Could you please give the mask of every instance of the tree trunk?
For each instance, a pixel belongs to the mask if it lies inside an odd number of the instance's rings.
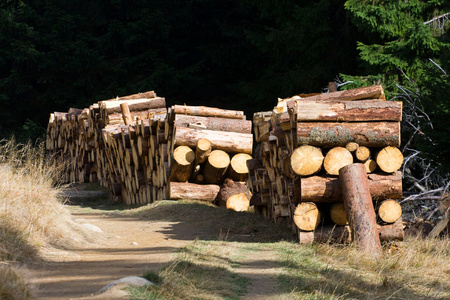
[[[246,161],[252,159],[252,156],[248,154],[242,153],[240,153],[235,155],[231,158],[230,165],[228,169],[228,177],[236,181],[246,181],[248,177],[248,172],[249,172]]]
[[[211,184],[207,185],[202,185],[185,182],[170,182],[169,186],[170,188],[170,200],[181,200],[186,199],[207,201],[212,202],[216,197],[220,189],[220,186]]]
[[[328,176],[311,176],[307,177],[301,178],[301,201],[310,202],[343,202],[341,184],[339,178]],[[401,172],[394,172],[396,173],[386,175],[374,174],[368,174],[369,187],[373,200],[398,199],[402,199],[402,177]]]
[[[399,170],[403,163],[403,155],[399,149],[395,147],[390,147],[388,146],[379,151],[377,155],[376,156],[376,161],[379,168],[383,171],[387,173],[391,173],[396,171]]]
[[[301,176],[308,176],[317,173],[322,167],[324,157],[320,148],[308,145],[304,145],[295,149],[291,155],[290,160],[290,165],[294,173]]]
[[[252,134],[248,134],[229,132],[220,132],[208,130],[202,130],[189,128],[177,127],[175,135],[175,145],[183,145],[191,147],[195,147],[197,142],[201,137],[207,139],[211,142],[213,150],[222,150],[231,153],[245,153],[252,154],[253,138]]]
[[[398,202],[398,201],[391,199],[390,199],[382,201],[377,207],[378,217],[384,222],[389,223],[393,223],[400,219],[402,215],[402,210],[401,206]]]
[[[353,100],[374,99],[379,99],[384,100],[385,98],[383,89],[381,85],[372,85],[374,86],[363,87],[347,90],[329,93],[325,93],[316,95],[309,97],[303,98],[297,101],[307,100],[310,101],[322,100],[320,101],[331,100],[338,100],[349,101]]]
[[[175,117],[175,126],[178,127],[194,128],[199,129],[205,129],[214,131],[229,132],[233,132],[251,134],[252,122],[250,121],[239,119],[222,118],[214,117],[206,117],[177,114]]]
[[[232,119],[239,119],[244,120],[245,118],[243,111],[228,110],[217,108],[208,107],[202,106],[193,106],[177,105],[173,105],[173,112],[176,114],[192,115],[196,116],[211,117],[218,117]]]
[[[220,184],[222,183],[226,174],[227,169],[230,163],[230,159],[228,154],[221,150],[213,150],[206,161],[203,173],[207,183]]]
[[[363,164],[351,164],[340,169],[339,173],[339,177],[341,181],[344,204],[350,226],[352,230],[352,239],[361,250],[376,256],[381,256],[382,252],[379,236],[376,225],[376,218],[371,196],[365,168]]]
[[[188,181],[190,177],[193,170],[194,165],[195,155],[194,151],[190,148],[186,146],[178,146],[173,153],[173,163],[171,167],[170,176],[170,181],[184,182]]]
[[[379,121],[401,121],[402,117],[402,101],[396,101],[371,100],[355,101],[329,101],[300,99],[296,101],[296,113],[297,121],[317,121],[340,122],[356,122]]]
[[[387,146],[400,147],[400,122],[357,122],[347,123],[325,122],[299,122],[297,125],[297,141],[298,145],[307,144],[320,147],[331,147],[340,146],[344,147],[350,142],[357,142],[360,146],[373,147],[383,147]]]
[[[330,149],[326,155],[323,164],[325,170],[328,174],[333,175],[339,175],[339,170],[345,166],[353,163],[353,157],[351,153],[347,149],[343,147],[335,147]]]
[[[316,205],[312,202],[301,202],[296,208],[294,212],[294,222],[300,230],[311,231],[316,229],[320,222],[320,213]]]

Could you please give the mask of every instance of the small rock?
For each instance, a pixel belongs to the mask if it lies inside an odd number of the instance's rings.
[[[90,230],[95,232],[99,232],[99,233],[103,232],[100,228],[94,225],[87,223],[85,223],[81,225],[82,227]]]
[[[139,244],[136,242],[131,243],[136,246]]]
[[[128,276],[112,282],[101,289],[99,290],[97,294],[100,294],[105,292],[110,289],[116,285],[120,284],[124,284],[139,287],[147,286],[151,286],[155,284],[145,278],[134,276]]]

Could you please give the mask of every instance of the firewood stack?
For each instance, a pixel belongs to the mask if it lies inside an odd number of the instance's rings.
[[[122,200],[128,204],[148,203],[155,199],[165,199],[165,186],[167,182],[167,175],[162,175],[169,167],[169,152],[171,136],[170,126],[165,127],[167,111],[164,98],[157,97],[154,91],[98,102],[85,109],[70,109],[68,113],[51,113],[47,131],[47,149],[49,153],[59,157],[67,163],[67,169],[65,182],[98,182],[111,190],[118,200]],[[122,113],[126,108],[126,115]]]
[[[338,177],[340,167],[359,162],[365,165],[368,176],[370,192],[377,209],[381,239],[401,239],[403,235],[400,206],[396,200],[402,198],[402,178],[399,170],[403,162],[403,157],[398,148],[400,144],[400,124],[402,113],[402,102],[385,101],[383,89],[380,85],[324,94],[302,95],[280,100],[272,112],[255,113],[253,124],[256,138],[260,145],[260,158],[249,162],[249,186],[253,193],[252,203],[258,211],[278,222],[285,222],[298,233],[301,242],[345,240],[349,235],[346,216],[342,203],[341,184]]]
[[[200,106],[175,105],[169,109],[169,122],[173,122],[175,130],[173,142],[174,147],[170,176],[170,199],[193,199],[207,201],[215,201],[220,205],[227,205],[227,199],[231,197],[233,193],[226,192],[220,193],[220,186],[227,180],[223,188],[234,186],[237,194],[247,194],[236,201],[237,195],[228,203],[243,201],[244,205],[238,207],[245,207],[245,202],[249,203],[248,191],[244,183],[239,185],[235,182],[243,182],[247,181],[248,171],[246,161],[252,158],[253,136],[251,132],[251,121],[247,121],[243,111],[227,110],[216,108]],[[221,195],[228,198],[223,200]]]

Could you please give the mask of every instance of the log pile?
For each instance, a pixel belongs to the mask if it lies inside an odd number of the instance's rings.
[[[156,199],[165,199],[167,179],[166,173],[170,166],[169,162],[170,142],[172,138],[171,126],[166,126],[166,117],[167,113],[165,99],[158,96],[152,91],[128,96],[100,101],[84,109],[71,109],[66,113],[55,112],[51,114],[47,130],[46,148],[50,154],[61,159],[67,164],[64,182],[97,182],[110,189],[118,202],[122,200],[127,204],[137,204],[148,203]]]
[[[279,99],[277,106],[272,111],[255,113],[253,119],[253,126],[257,145],[254,159],[248,162],[250,174],[248,184],[253,194],[251,204],[255,206],[255,210],[279,223],[284,223],[289,226],[298,234],[301,243],[309,243],[313,241],[346,241],[345,237],[349,237],[345,210],[343,208],[342,183],[338,177],[340,169],[344,166],[359,162],[364,164],[368,177],[369,190],[378,214],[377,220],[382,233],[394,226],[386,235],[393,239],[402,239],[403,235],[400,206],[396,199],[402,198],[402,178],[399,170],[403,162],[403,157],[398,148],[400,144],[400,123],[402,116],[402,102],[386,101],[382,86],[374,86],[324,94],[302,95],[286,99]],[[336,234],[332,233],[332,228],[336,229]]]
[[[174,105],[169,109],[168,120],[173,123],[174,129],[173,143],[174,148],[170,173],[170,199],[176,200],[185,198],[212,202],[238,210],[246,210],[241,207],[248,208],[250,198],[245,183],[248,175],[247,160],[252,159],[253,136],[251,132],[252,124],[246,118],[243,111],[226,110],[217,108],[198,106]],[[242,193],[246,195],[242,197],[234,196]],[[230,206],[228,202],[234,202]]]

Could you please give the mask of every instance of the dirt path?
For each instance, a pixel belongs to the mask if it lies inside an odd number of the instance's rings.
[[[194,225],[190,220],[198,220],[196,216],[197,212],[195,207],[181,209],[170,206],[160,206],[161,210],[157,213],[167,217],[149,217],[141,218],[122,213],[99,209],[87,210],[72,207],[72,216],[79,224],[91,224],[102,230],[98,241],[87,246],[48,253],[44,262],[35,264],[30,266],[30,281],[35,287],[33,294],[39,299],[127,299],[118,288],[114,294],[99,296],[94,294],[102,288],[113,281],[129,276],[141,276],[149,271],[158,271],[175,258],[178,250],[197,238],[216,241],[218,229],[214,227],[216,224],[215,215],[204,215],[207,210],[203,212],[203,219],[209,222]],[[250,279],[247,293],[241,299],[266,299],[273,296],[276,289],[276,278],[282,271],[276,264],[273,251],[265,246],[253,253],[240,258],[238,262],[240,266],[234,270],[239,274]]]
[[[189,242],[185,240],[174,240],[169,238],[165,232],[173,228],[173,222],[153,221],[152,222],[140,220],[136,218],[118,215],[107,215],[99,213],[92,213],[88,214],[73,214],[74,218],[80,222],[85,222],[96,226],[102,230],[105,236],[98,245],[80,249],[71,249],[67,252],[59,252],[49,256],[47,262],[33,266],[30,272],[32,284],[36,287],[35,294],[39,299],[68,299],[89,296],[95,293],[103,287],[113,281],[128,276],[139,276],[150,270],[158,270],[173,259],[175,252]]]

